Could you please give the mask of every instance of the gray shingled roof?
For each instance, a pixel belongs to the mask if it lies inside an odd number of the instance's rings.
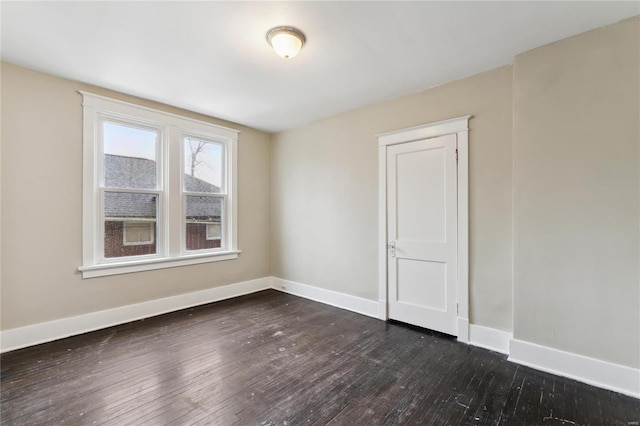
[[[152,189],[156,188],[156,165],[155,161],[147,159],[106,154],[105,157],[105,187],[114,188],[143,189]]]
[[[155,188],[156,170],[155,161],[146,159],[106,154],[105,159],[105,184],[106,188],[149,189]],[[156,216],[156,195],[116,192],[106,192],[105,197],[105,217],[132,218],[152,218]],[[217,198],[191,196],[187,197],[187,218],[200,220],[220,218],[221,200]],[[218,187],[195,177],[185,174],[184,178],[185,186],[188,191],[210,193],[219,191]]]

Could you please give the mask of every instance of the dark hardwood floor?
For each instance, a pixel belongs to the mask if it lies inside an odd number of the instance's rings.
[[[186,310],[4,354],[1,358],[1,424],[6,425],[58,424],[171,425],[275,425],[323,424],[339,425],[412,424],[597,425],[637,425],[640,420],[640,400],[510,363],[504,355],[467,345],[435,333],[381,321],[271,290]]]

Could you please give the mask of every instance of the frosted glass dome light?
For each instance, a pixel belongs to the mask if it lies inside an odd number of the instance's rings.
[[[286,26],[282,26],[273,28],[267,32],[267,40],[277,54],[286,59],[293,58],[298,54],[305,42],[305,37],[301,31],[295,28]]]

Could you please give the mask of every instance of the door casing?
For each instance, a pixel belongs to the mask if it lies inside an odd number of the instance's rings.
[[[386,321],[388,317],[388,275],[387,252],[387,146],[404,143],[446,135],[455,134],[457,138],[457,241],[457,303],[458,341],[469,342],[469,295],[468,280],[469,276],[468,267],[469,262],[468,189],[468,124],[470,115],[409,128],[398,130],[377,135],[379,158],[379,223],[378,260],[379,292],[378,317]]]

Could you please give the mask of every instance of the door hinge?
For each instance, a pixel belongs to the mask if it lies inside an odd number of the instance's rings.
[[[456,157],[456,161],[458,161],[458,149],[456,149],[455,152]]]
[[[459,314],[459,305],[460,304],[456,303],[456,314]]]

